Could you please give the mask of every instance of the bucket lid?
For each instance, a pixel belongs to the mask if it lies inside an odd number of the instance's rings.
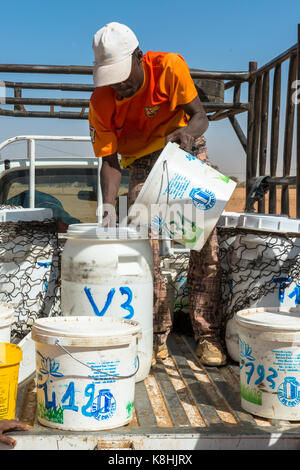
[[[68,229],[66,236],[66,238],[92,239],[107,240],[125,240],[148,239],[148,231],[147,227],[142,227],[139,229],[136,227],[108,227],[106,228],[96,223],[92,224],[71,224]]]
[[[61,345],[86,347],[97,346],[115,346],[129,344],[132,340],[132,336],[141,337],[141,327],[138,322],[130,320],[110,318],[102,318],[91,316],[65,316],[61,317],[56,317],[37,319],[33,325],[31,337],[35,341],[54,345],[58,339]]]
[[[12,323],[14,319],[14,311],[13,307],[6,303],[2,302],[0,302],[0,327],[7,326],[7,325]]]
[[[24,208],[16,206],[17,207],[11,206],[7,206],[9,207],[0,209],[0,222],[18,222],[35,221],[39,221],[41,222],[45,220],[53,218],[53,213],[52,209],[44,208]]]
[[[285,233],[300,233],[300,219],[290,219],[289,217],[280,215],[258,214],[241,214],[238,223],[237,227],[242,228],[246,228],[264,231],[280,232]]]
[[[222,227],[236,227],[239,221],[239,218],[240,216],[245,214],[246,213],[232,212],[226,212],[224,211],[221,215],[218,221],[217,226]]]
[[[237,324],[250,327],[253,326],[275,330],[290,331],[300,331],[300,308],[293,308],[295,307],[287,308],[283,307],[275,308],[262,307],[260,308],[255,308],[238,311],[236,317]]]

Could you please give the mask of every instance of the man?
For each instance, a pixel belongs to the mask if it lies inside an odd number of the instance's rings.
[[[121,172],[118,155],[122,156],[121,165],[130,171],[128,198],[129,207],[133,204],[141,188],[159,155],[167,142],[177,142],[183,149],[208,162],[203,133],[208,129],[208,120],[184,59],[179,54],[148,51],[144,56],[139,47],[139,43],[134,33],[127,26],[114,22],[103,27],[94,35],[93,46],[95,57],[93,78],[96,88],[91,97],[89,113],[90,130],[95,156],[102,158],[101,181],[103,204],[114,206],[121,179]],[[195,335],[198,342],[196,353],[204,364],[217,366],[225,364],[226,358],[219,341],[221,319],[220,296],[220,272],[218,260],[218,248],[216,232],[214,232],[201,252],[191,251],[188,279],[190,313]],[[166,288],[160,267],[158,239],[150,239],[154,257],[154,354],[157,360],[163,360],[169,356],[166,341],[171,328],[171,318],[168,306]],[[113,225],[113,214],[108,209],[104,214],[104,224]]]

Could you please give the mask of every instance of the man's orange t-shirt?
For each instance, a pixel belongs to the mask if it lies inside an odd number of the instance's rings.
[[[130,98],[117,99],[117,94],[110,86],[98,87],[94,90],[90,100],[89,116],[90,130],[95,156],[102,157],[110,155],[116,152],[122,156],[121,165],[126,168],[136,159],[163,148],[166,142],[166,136],[176,129],[188,125],[184,112],[180,106],[189,103],[198,95],[187,65],[183,58],[179,54],[148,51],[143,58],[144,82],[141,88]]]

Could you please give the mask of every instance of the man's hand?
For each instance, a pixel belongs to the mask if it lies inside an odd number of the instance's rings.
[[[117,219],[116,211],[114,206],[107,204],[105,204],[104,210],[102,218],[102,227],[108,228],[109,227],[116,227]]]
[[[101,171],[100,175],[101,179],[101,186],[103,205],[103,217],[102,224],[104,227],[115,226],[116,224],[116,218],[115,203],[120,185],[121,177],[121,170],[118,159],[118,155],[116,153],[107,157],[103,157]]]
[[[194,143],[195,139],[189,134],[187,132],[186,128],[179,128],[167,136],[166,141],[166,143],[171,142],[176,142],[178,143],[180,148],[190,153],[192,150]]]
[[[181,106],[186,115],[190,117],[187,127],[178,128],[166,137],[166,143],[171,142],[175,142],[179,143],[180,148],[188,152],[192,152],[193,146],[196,138],[200,137],[208,128],[209,122],[202,104],[198,96],[189,103]]]
[[[17,420],[13,420],[3,419],[5,420],[0,420],[0,443],[6,444],[7,445],[13,447],[16,445],[17,441],[13,438],[4,434],[4,432],[9,431],[28,431],[30,428],[30,426]]]

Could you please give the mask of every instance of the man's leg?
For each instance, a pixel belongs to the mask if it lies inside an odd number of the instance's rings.
[[[168,357],[168,352],[166,342],[169,333],[171,329],[172,323],[171,315],[168,303],[167,290],[160,266],[159,247],[159,239],[150,239],[150,243],[153,251],[154,279],[154,292],[153,319],[154,341],[154,357],[153,364],[155,363],[155,359],[162,360]],[[158,151],[135,161],[131,166],[130,171],[130,176],[128,194],[128,208],[133,204],[161,151]]]
[[[220,332],[222,319],[221,298],[221,273],[219,259],[219,248],[216,229],[214,229],[201,251],[191,250],[187,280],[189,301],[189,307],[190,315],[195,337],[198,343],[196,353],[199,357],[201,362],[208,365],[222,365],[226,363],[226,357],[220,343]],[[196,141],[197,149],[194,154],[198,158],[210,165],[207,153],[205,139],[202,137]]]

